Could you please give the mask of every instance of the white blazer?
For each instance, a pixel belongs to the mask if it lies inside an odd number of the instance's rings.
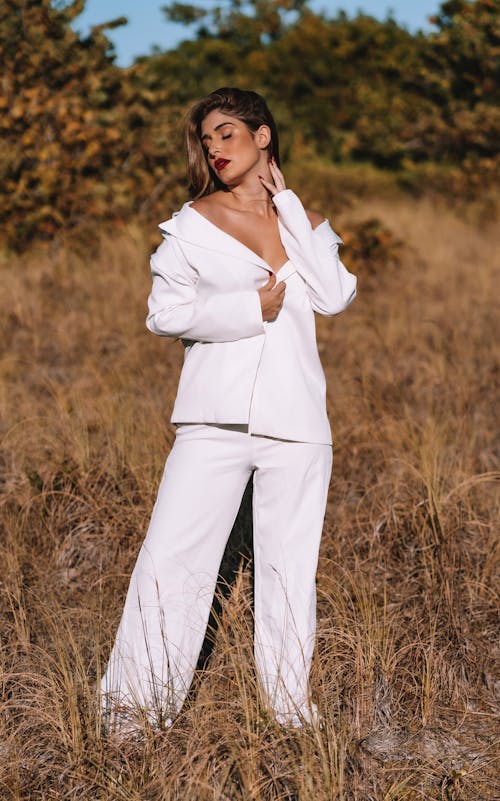
[[[170,423],[192,422],[247,424],[251,433],[299,441],[332,444],[332,435],[326,409],[326,383],[317,348],[314,312],[327,316],[335,315],[347,307],[356,295],[356,279],[344,266],[338,257],[338,244],[342,241],[325,220],[313,230],[300,200],[292,190],[286,189],[274,195],[280,235],[288,260],[276,273],[277,279],[286,281],[284,302],[275,321],[263,321],[258,290],[267,282],[271,269],[265,261],[238,240],[218,227],[186,203],[166,221],[160,224],[165,239],[151,257],[152,287],[148,302],[147,328],[156,335],[180,337],[186,350],[178,390]]]

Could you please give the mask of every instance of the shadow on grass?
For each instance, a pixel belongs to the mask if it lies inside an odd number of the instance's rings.
[[[222,599],[227,599],[230,595],[238,572],[242,569],[252,571],[251,579],[253,584],[253,523],[252,514],[253,474],[246,487],[238,513],[227,543],[221,563],[213,601],[207,629],[197,665],[196,671],[205,669],[209,663],[214,647],[222,611]]]

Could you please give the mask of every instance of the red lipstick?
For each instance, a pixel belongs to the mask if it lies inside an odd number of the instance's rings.
[[[221,158],[219,158],[215,160],[214,165],[215,169],[220,172],[226,165],[230,163],[230,160],[228,160]]]

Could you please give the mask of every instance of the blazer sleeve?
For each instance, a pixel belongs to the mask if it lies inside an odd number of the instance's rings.
[[[260,297],[256,290],[208,294],[202,297],[197,290],[198,275],[188,262],[174,236],[168,234],[151,258],[152,287],[148,300],[148,313],[145,325],[153,334],[206,342],[226,342],[255,336],[266,332],[262,315]]]
[[[338,255],[338,246],[343,240],[335,233],[326,219],[320,225],[313,229],[302,204],[297,195],[289,188],[275,194],[273,198],[279,217],[287,232],[286,248],[305,284],[314,311],[326,316],[334,315],[344,310],[352,301],[356,294],[357,278],[346,269]]]

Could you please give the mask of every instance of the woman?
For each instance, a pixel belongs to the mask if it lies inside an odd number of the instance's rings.
[[[118,633],[101,686],[103,707],[116,726],[134,725],[134,709],[158,724],[167,726],[180,710],[192,680],[206,629],[221,558],[249,478],[253,473],[255,664],[262,698],[281,724],[296,726],[316,721],[317,711],[309,696],[308,681],[315,636],[316,604],[315,577],[332,461],[331,433],[326,411],[326,386],[316,344],[314,312],[329,316],[342,311],[356,295],[356,281],[337,257],[340,240],[320,213],[305,211],[297,195],[286,187],[280,168],[277,128],[263,98],[254,92],[223,87],[199,101],[189,112],[186,128],[188,171],[194,198],[160,226],[165,239],[151,258],[152,283],[146,327],[156,335],[181,337],[186,354],[171,420],[177,426],[175,442],[166,462],[149,528],[133,572]]]

